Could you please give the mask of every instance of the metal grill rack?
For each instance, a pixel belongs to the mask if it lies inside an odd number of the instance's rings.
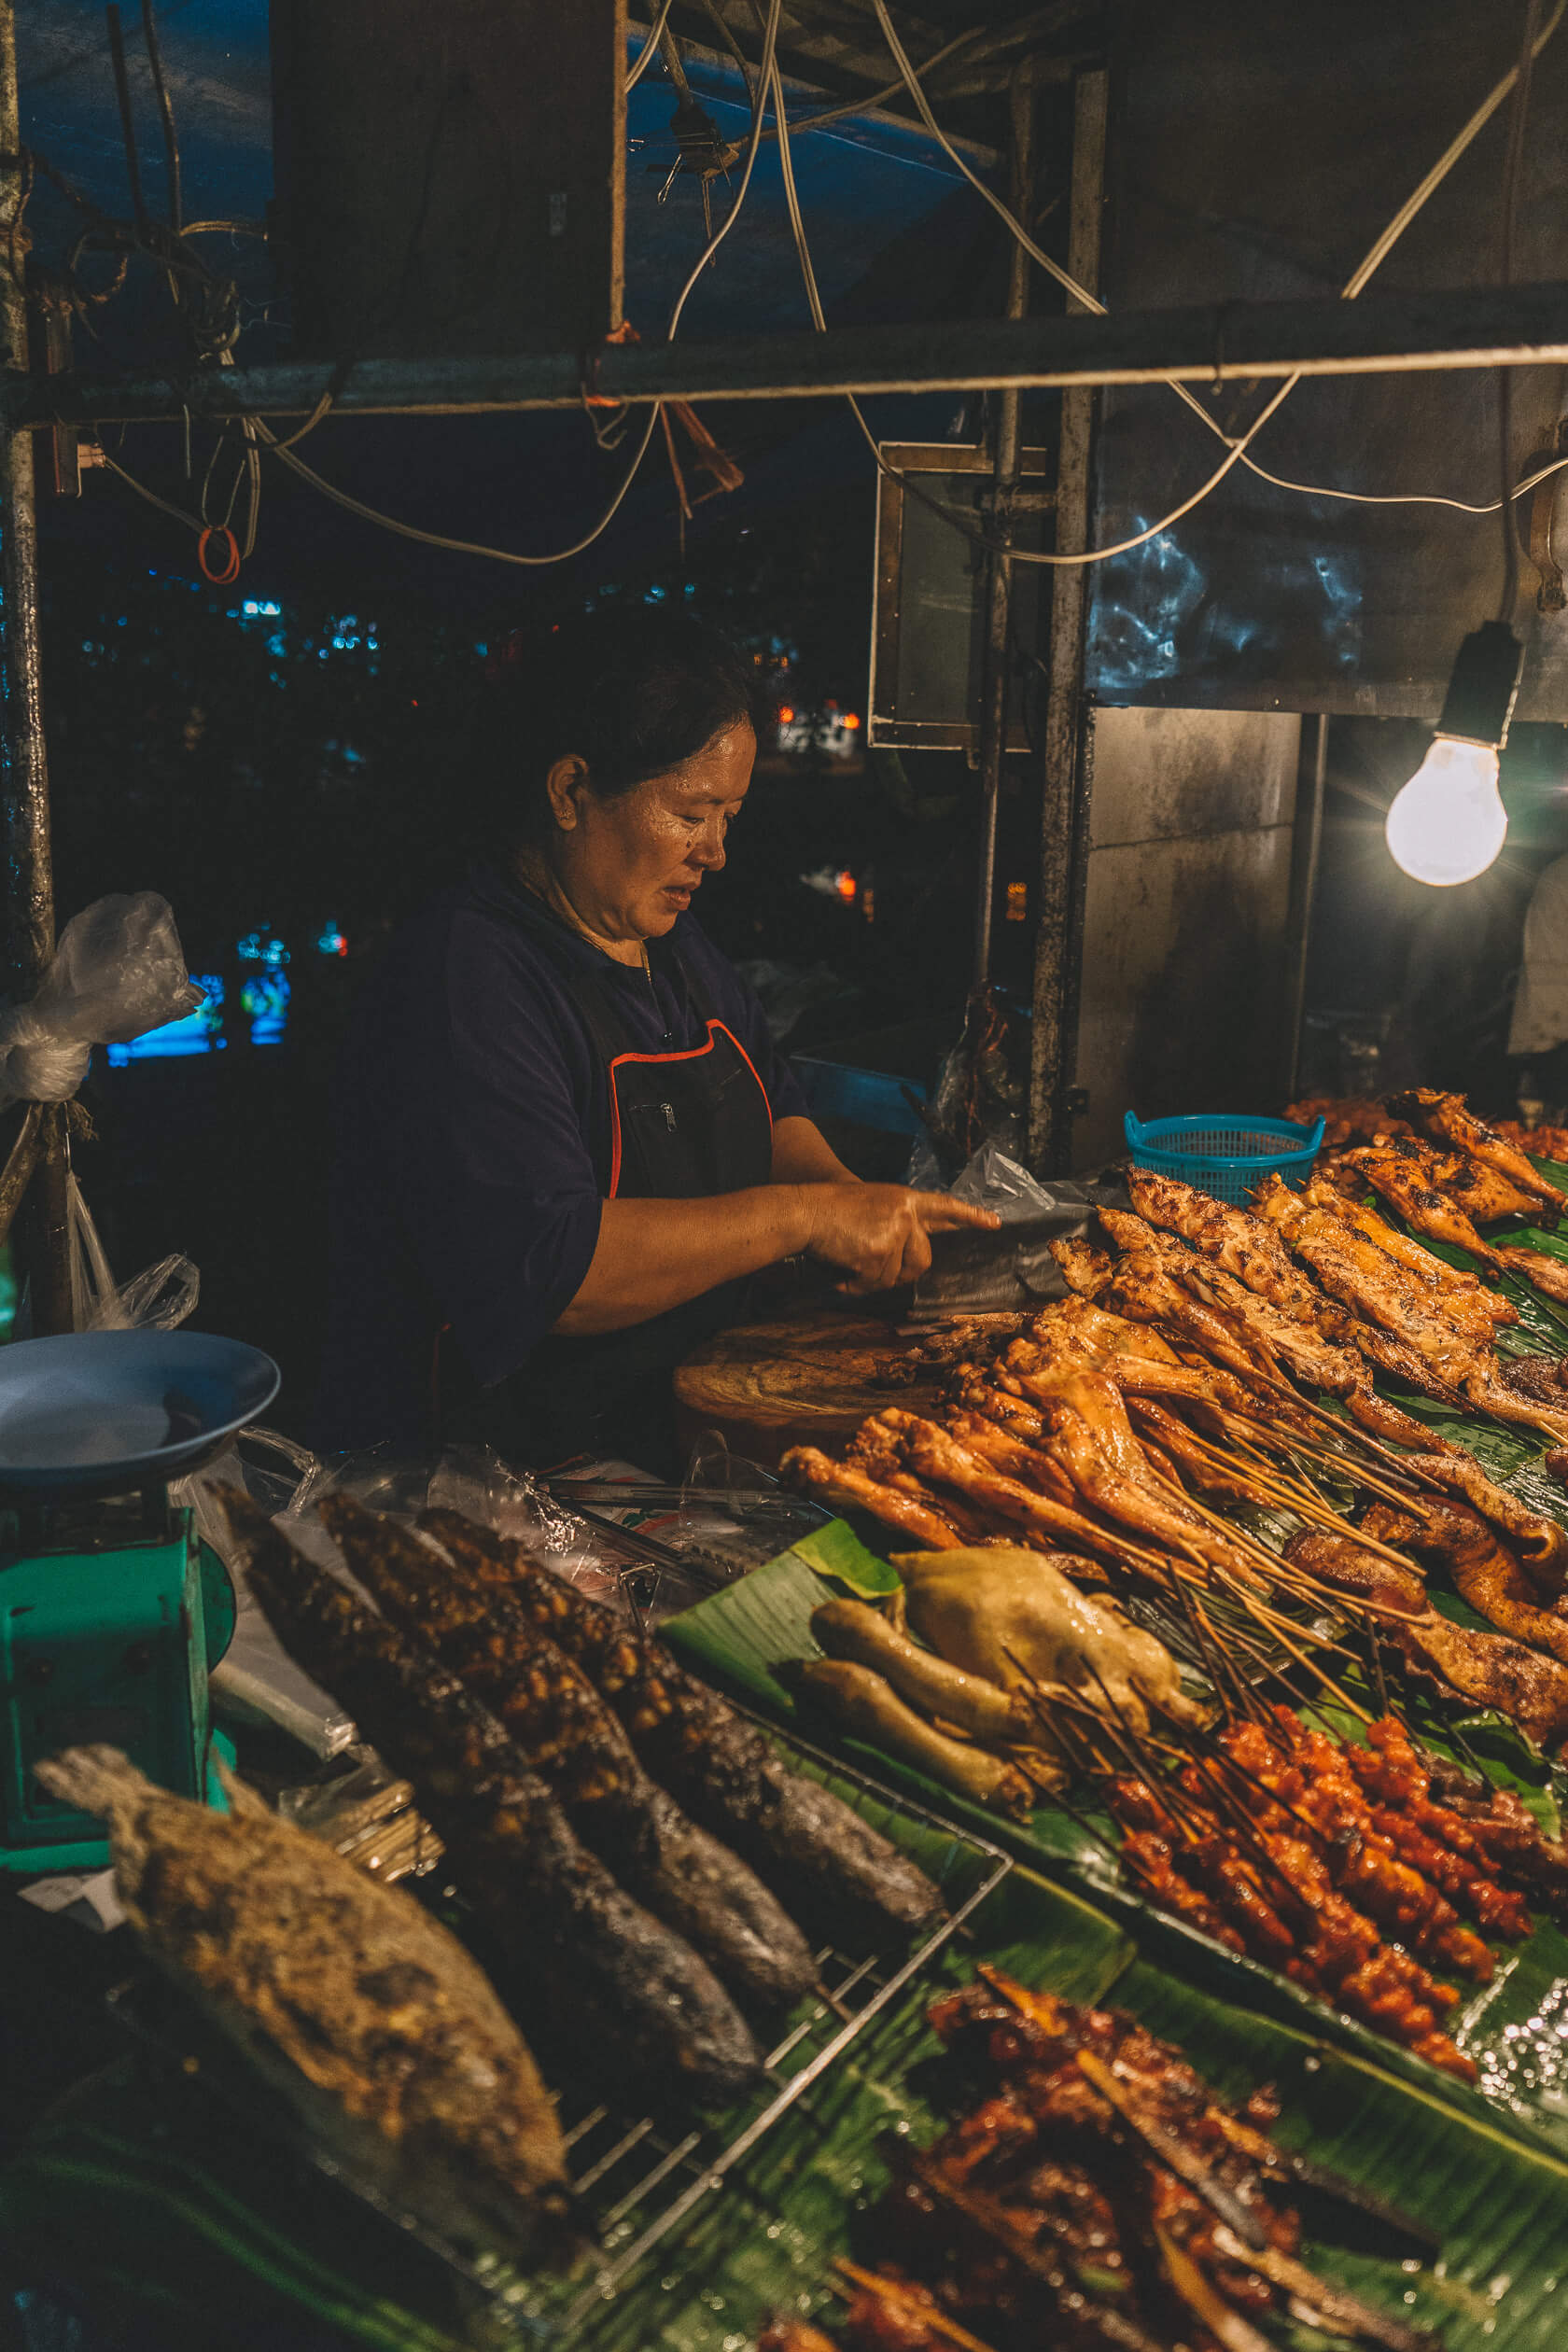
[[[789,2029],[765,2059],[765,2085],[739,2115],[673,2136],[651,2117],[630,2121],[601,2106],[576,2119],[567,2130],[574,2185],[596,2219],[600,2251],[595,2277],[560,2316],[567,2331],[598,2301],[610,2297],[651,2250],[716,2189],[779,2121],[935,1960],[1013,1866],[1001,1850],[933,1816],[910,1800],[891,1798],[874,1784],[801,1743],[779,1740],[791,1763],[814,1769],[879,1829],[902,1816],[941,1839],[941,1848],[920,1857],[947,1897],[946,1915],[904,1951],[853,1953],[824,1946],[819,1953],[819,1994],[797,2012]]]
[[[765,2061],[763,2081],[746,2103],[718,2117],[697,2117],[685,2131],[651,2115],[637,2118],[600,2104],[574,2113],[568,2096],[563,2103],[572,2182],[595,2241],[586,2277],[524,2276],[498,2256],[463,2252],[305,2137],[299,2124],[190,2014],[164,1982],[142,1978],[111,1995],[112,2011],[147,2057],[191,2087],[197,2081],[249,2128],[265,2131],[299,2160],[381,2215],[435,2256],[483,2312],[484,2341],[497,2346],[566,2335],[597,2303],[611,2298],[654,2247],[683,2221],[843,2058],[845,2052],[927,1972],[1014,1865],[1000,1848],[883,1789],[833,1758],[768,1729],[791,1768],[825,1781],[875,1828],[901,1838],[945,1894],[945,1914],[908,1944],[877,1951],[819,1950],[819,1992],[799,2006]]]

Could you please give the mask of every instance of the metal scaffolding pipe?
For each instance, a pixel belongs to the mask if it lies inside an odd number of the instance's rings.
[[[1013,565],[1009,555],[994,551],[988,561],[986,647],[979,734],[979,820],[975,934],[972,990],[983,988],[989,980],[999,803],[1008,729],[1011,681],[1010,632]],[[1011,387],[997,395],[990,539],[996,551],[1011,547],[1015,529],[1012,503],[1020,473],[1020,392]],[[1032,71],[1027,63],[1016,70],[1010,82],[1009,204],[1015,217],[1029,227],[1033,209],[1036,98]],[[1029,310],[1029,259],[1015,238],[1010,243],[1006,317],[1023,319]]]
[[[1179,379],[1201,385],[1296,374],[1331,376],[1568,364],[1568,282],[1250,304],[1239,302],[1116,315],[956,320],[696,342],[606,346],[595,352],[360,360],[339,371],[327,362],[196,371],[187,376],[0,375],[0,416],[20,427],[165,420],[308,415],[329,391],[334,413],[452,414],[579,408],[585,388],[617,401],[827,399],[853,393],[1091,386]]]
[[[1071,1162],[1071,1117],[1068,1099],[1074,1071],[1083,931],[1085,734],[1084,651],[1088,578],[1083,567],[1058,568],[1051,577],[1042,770],[1041,856],[1036,907],[1027,1148],[1029,1167],[1038,1175],[1064,1174]],[[1101,69],[1082,76],[1075,90],[1069,265],[1078,283],[1094,293],[1099,279],[1108,107],[1108,75]],[[1091,466],[1096,395],[1088,385],[1067,391],[1061,404],[1056,505],[1056,549],[1077,553],[1086,546],[1093,506]]]
[[[0,427],[0,823],[3,827],[7,986],[15,998],[31,995],[54,950],[55,928],[49,785],[42,707],[34,448],[31,434]],[[48,1105],[37,1122],[37,1153],[16,1237],[30,1294],[33,1332],[39,1337],[71,1328],[71,1310],[66,1197],[68,1150],[63,1106]],[[0,0],[0,348],[8,370],[26,370],[28,363],[23,170],[21,147],[13,0]]]

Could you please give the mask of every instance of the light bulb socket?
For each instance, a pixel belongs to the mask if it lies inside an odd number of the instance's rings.
[[[1435,728],[1435,735],[1501,750],[1505,744],[1522,672],[1524,648],[1506,623],[1493,620],[1464,637],[1455,660],[1445,702]]]

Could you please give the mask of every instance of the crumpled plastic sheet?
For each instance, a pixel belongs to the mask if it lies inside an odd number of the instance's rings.
[[[31,1001],[0,1012],[0,1107],[14,1099],[62,1101],[75,1096],[85,1077],[94,1045],[131,1040],[188,1014],[203,1001],[203,991],[189,980],[171,906],[158,892],[106,895],[73,917],[62,932],[54,954]]]

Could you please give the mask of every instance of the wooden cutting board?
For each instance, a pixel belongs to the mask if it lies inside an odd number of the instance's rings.
[[[677,1369],[675,1379],[679,1438],[683,1450],[706,1430],[720,1430],[733,1450],[771,1468],[791,1445],[805,1443],[833,1449],[847,1439],[865,1418],[892,1405],[924,1413],[937,1401],[936,1380],[907,1387],[879,1384],[877,1375],[907,1347],[887,1322],[814,1308],[774,1322],[735,1327],[720,1333]]]

